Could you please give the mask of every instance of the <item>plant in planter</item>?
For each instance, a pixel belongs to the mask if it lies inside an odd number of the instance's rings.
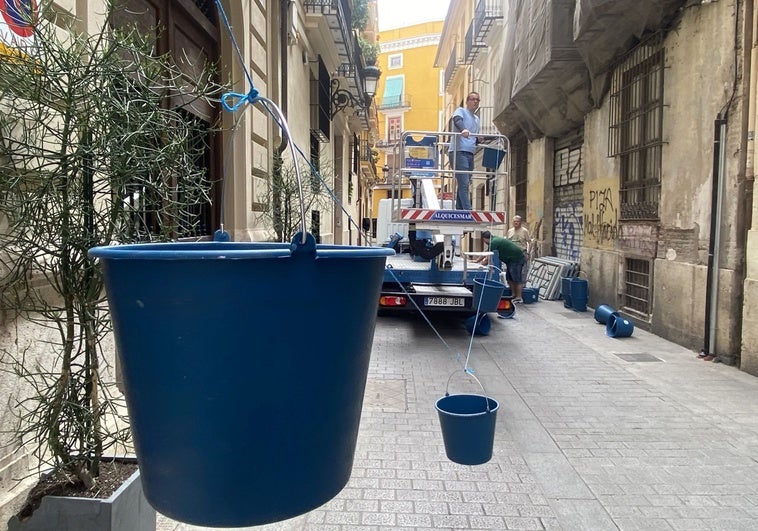
[[[293,162],[283,160],[280,156],[275,159],[274,168],[271,184],[259,199],[261,203],[271,207],[260,211],[258,221],[273,228],[276,240],[280,242],[290,242],[296,233],[300,231],[302,222],[297,177]],[[333,202],[326,187],[331,187],[334,180],[332,170],[327,167],[320,168],[317,173],[301,161],[300,165],[301,177],[303,181],[303,202],[305,211],[327,211],[332,208]],[[313,233],[318,233],[318,227],[312,227]]]
[[[32,387],[14,403],[19,422],[13,439],[29,447],[41,466],[50,469],[47,492],[95,492],[102,484],[103,456],[129,444],[129,429],[120,397],[108,379],[107,349],[110,321],[104,298],[102,272],[87,252],[92,246],[137,241],[170,240],[192,232],[199,219],[197,212],[208,206],[210,185],[200,162],[210,130],[186,111],[198,97],[207,100],[219,94],[212,69],[203,67],[192,77],[169,56],[154,56],[152,41],[127,24],[115,4],[107,1],[101,30],[94,34],[80,34],[51,8],[40,7],[44,16],[34,21],[33,45],[0,62],[0,291],[4,310],[47,331],[34,348],[19,352],[3,347],[2,368]]]

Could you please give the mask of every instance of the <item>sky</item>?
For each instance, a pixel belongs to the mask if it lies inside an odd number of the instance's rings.
[[[444,20],[447,13],[450,0],[377,0],[379,31],[412,25],[422,22]]]

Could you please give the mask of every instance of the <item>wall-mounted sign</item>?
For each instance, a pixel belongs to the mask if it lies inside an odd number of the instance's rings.
[[[0,51],[4,53],[12,53],[18,50],[27,51],[34,45],[34,26],[38,19],[39,14],[37,0],[0,0]]]

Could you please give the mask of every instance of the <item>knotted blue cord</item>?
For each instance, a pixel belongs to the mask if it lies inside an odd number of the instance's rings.
[[[234,92],[226,92],[221,97],[221,103],[225,110],[230,112],[234,112],[247,103],[254,104],[261,99],[257,90],[252,87],[249,92],[245,94]],[[228,100],[236,100],[231,106],[228,102]]]
[[[243,95],[236,93],[229,93],[222,95],[222,103],[227,110],[235,110],[243,103],[236,104],[233,109],[227,106],[223,101],[227,94],[230,94],[236,97],[243,96],[243,102],[255,103],[258,93],[254,88],[254,83],[247,69],[240,49],[235,38],[228,18],[221,4],[221,0],[215,0],[217,8],[222,18],[231,42],[236,52],[244,73],[251,88],[249,93]]]

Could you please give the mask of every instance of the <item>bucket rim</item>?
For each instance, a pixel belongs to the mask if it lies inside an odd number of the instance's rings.
[[[497,280],[490,278],[474,278],[473,282],[482,286],[482,287],[505,288],[505,284],[502,283]]]
[[[499,402],[494,398],[484,395],[469,393],[459,393],[455,394],[450,394],[439,398],[435,403],[435,407],[437,411],[446,415],[465,418],[481,416],[484,415],[494,413],[499,409]],[[488,399],[488,404],[493,403],[495,404],[488,409],[490,410],[484,409],[483,411],[474,413],[456,413],[440,408],[440,402],[446,399],[458,397],[462,397],[463,396],[467,396],[485,399]]]
[[[204,242],[168,242],[99,246],[89,249],[88,254],[93,258],[140,260],[191,260],[214,259],[248,259],[287,258],[292,256],[292,243],[254,242],[226,242],[206,241]],[[376,258],[396,255],[394,249],[383,247],[368,247],[316,244],[316,258]]]

